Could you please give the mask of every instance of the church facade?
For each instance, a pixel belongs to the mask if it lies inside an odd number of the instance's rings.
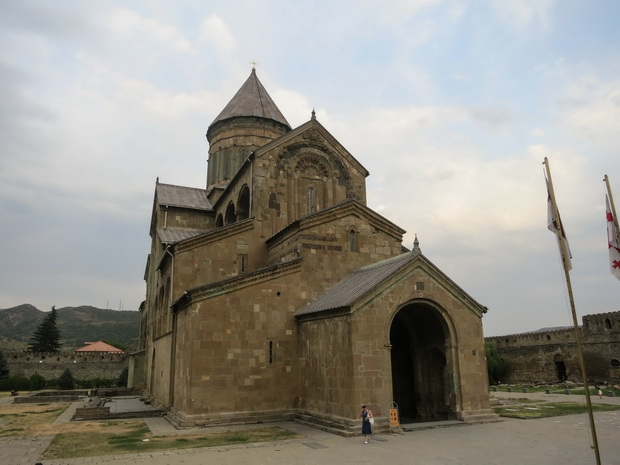
[[[404,230],[367,206],[365,181],[369,171],[318,122],[313,111],[310,121],[292,129],[253,71],[208,129],[209,155],[206,188],[194,188],[156,182],[150,230],[151,248],[145,272],[146,300],[142,303],[141,358],[134,360],[135,372],[141,374],[145,393],[156,404],[166,408],[170,419],[182,426],[290,419],[305,421],[345,433],[356,431],[360,406],[368,403],[381,425],[387,426],[389,406],[398,405],[401,422],[446,420],[479,421],[494,418],[489,402],[482,320],[485,309],[423,255],[416,240],[411,251],[402,246]]]

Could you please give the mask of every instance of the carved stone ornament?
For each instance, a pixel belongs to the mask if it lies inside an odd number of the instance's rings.
[[[318,130],[314,129],[307,130],[309,131],[304,132],[302,136],[305,140],[317,143],[324,143],[324,139],[321,135]]]
[[[295,172],[306,177],[317,178],[327,178],[329,175],[329,171],[327,167],[323,161],[316,157],[308,156],[304,156],[300,158],[295,168]]]

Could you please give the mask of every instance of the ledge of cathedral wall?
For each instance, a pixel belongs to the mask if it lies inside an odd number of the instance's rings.
[[[294,410],[285,410],[233,412],[226,412],[211,414],[187,414],[173,407],[167,412],[167,418],[174,424],[179,427],[192,427],[201,426],[206,427],[211,426],[234,425],[274,422],[287,421],[293,420],[294,414]]]
[[[247,412],[232,412],[213,414],[188,415],[172,407],[166,417],[175,425],[180,428],[201,426],[205,427],[214,426],[259,424],[289,421],[297,422],[306,426],[347,437],[358,435],[361,430],[361,423],[359,419],[354,419],[297,409]],[[374,432],[389,432],[389,419],[385,417],[376,417],[376,422],[373,428]]]

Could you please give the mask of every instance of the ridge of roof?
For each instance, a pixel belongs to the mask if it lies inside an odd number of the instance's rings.
[[[75,352],[106,352],[123,353],[124,351],[120,349],[110,345],[102,341],[98,341],[96,342],[85,342],[83,347],[76,349]]]
[[[213,127],[216,123],[232,118],[239,117],[247,117],[251,116],[270,119],[282,124],[291,129],[290,125],[257,77],[254,67],[249,77],[225,107],[210,125],[209,129]]]

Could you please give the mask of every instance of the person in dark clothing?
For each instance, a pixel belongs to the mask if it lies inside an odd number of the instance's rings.
[[[361,419],[362,417],[362,433],[365,437],[365,444],[367,444],[372,434],[372,423],[374,422],[373,415],[370,409],[368,409],[366,405],[363,405],[360,414]]]

